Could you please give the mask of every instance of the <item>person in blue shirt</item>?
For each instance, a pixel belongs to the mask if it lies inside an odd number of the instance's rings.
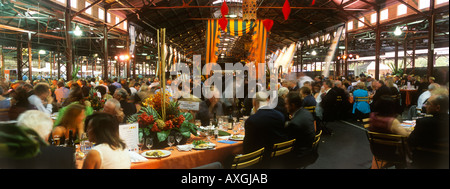
[[[357,100],[357,97],[369,97],[368,92],[365,88],[365,84],[364,82],[360,82],[356,85],[356,89],[353,93],[353,101],[354,101],[352,113],[356,116],[357,119],[361,119],[366,118],[368,117],[370,112],[371,112],[370,106],[368,103],[368,101]]]
[[[27,75],[23,75],[22,78],[23,82],[24,81],[28,80],[28,76]]]

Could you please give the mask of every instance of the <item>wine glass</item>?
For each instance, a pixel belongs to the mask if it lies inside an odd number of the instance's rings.
[[[146,139],[146,147],[150,150],[152,148],[153,144],[153,138],[150,137]]]
[[[172,149],[171,148],[174,143],[175,143],[175,139],[174,136],[168,136],[167,142],[170,148],[169,147],[170,152]]]
[[[181,134],[182,133],[176,133],[175,137],[178,145],[179,145],[183,137]]]
[[[207,141],[210,142],[210,137],[211,139],[210,132],[209,128],[208,128],[206,129],[205,130],[205,134],[207,138]]]
[[[196,127],[197,126],[201,126],[201,120],[200,119],[196,119],[195,122]]]

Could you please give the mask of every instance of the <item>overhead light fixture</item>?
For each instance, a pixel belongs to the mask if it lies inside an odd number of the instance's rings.
[[[124,46],[123,45],[120,45],[116,46],[116,48],[124,48]]]
[[[81,36],[82,34],[82,32],[79,26],[77,25],[74,31],[74,35],[77,36]]]
[[[311,54],[312,55],[314,56],[318,54],[316,52],[314,49]]]
[[[39,50],[39,54],[46,54],[46,51],[44,50]]]
[[[394,32],[395,37],[396,36],[400,36],[402,33],[401,29],[399,28],[401,27],[396,27],[395,31]]]
[[[147,53],[143,53],[140,55],[147,56]]]

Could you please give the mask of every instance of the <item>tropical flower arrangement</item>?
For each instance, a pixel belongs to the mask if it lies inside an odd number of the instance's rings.
[[[166,95],[162,95],[161,92],[157,92],[157,93],[144,100],[142,104],[144,105],[138,113],[134,115],[129,117],[128,122],[138,122],[139,128],[140,137],[144,136],[144,137],[156,135],[159,142],[165,141],[169,135],[173,132],[178,132],[182,134],[184,138],[190,138],[191,133],[196,136],[198,128],[193,123],[188,122],[193,118],[191,114],[186,112],[181,112],[179,108],[179,103],[176,101],[170,101],[170,96],[167,92]],[[165,108],[165,120],[163,117],[163,105]],[[162,103],[162,98],[165,98],[165,104]]]
[[[97,90],[93,89],[91,89],[87,98],[86,96],[86,100],[90,102],[92,108],[96,111],[100,111],[103,107],[105,103],[105,101],[102,97],[98,95]]]

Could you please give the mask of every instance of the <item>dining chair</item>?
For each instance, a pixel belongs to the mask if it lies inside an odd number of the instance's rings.
[[[303,108],[305,109],[312,113],[315,113],[316,106],[308,106]]]
[[[238,169],[249,168],[250,166],[254,166],[262,162],[264,151],[265,150],[264,147],[260,149],[250,153],[244,154],[240,154],[235,156],[232,163],[231,168],[232,169]]]
[[[370,118],[364,118],[366,119],[362,119],[363,125],[365,129],[368,129],[370,125]]]
[[[427,169],[449,169],[449,146],[448,142],[444,142],[442,143],[438,143],[430,145],[426,147],[420,146],[421,147],[416,147],[410,151],[412,151],[412,168]]]
[[[365,102],[369,103],[370,99],[369,101],[369,97],[355,97],[355,102]]]
[[[273,144],[273,146],[270,152],[270,157],[268,161],[268,164],[265,164],[266,168],[274,169],[287,168],[291,167],[291,159],[293,154],[291,153],[293,150],[296,139],[292,139],[287,141]]]
[[[315,137],[314,141],[312,145],[313,151],[314,153],[314,151],[317,152],[319,144],[320,138],[321,138],[322,130],[320,130],[318,134],[315,135]]]
[[[397,168],[405,168],[409,165],[410,161],[410,154],[407,143],[407,137],[399,135],[393,134],[382,133],[367,131],[367,136],[370,144],[370,148],[375,160],[377,163],[377,168],[388,168],[389,167],[394,166]],[[379,166],[378,162],[381,162],[381,167]]]
[[[279,143],[274,144],[272,150],[270,157],[272,158],[276,157],[281,156],[288,153],[292,151],[295,143],[296,139],[293,139],[291,140]]]

